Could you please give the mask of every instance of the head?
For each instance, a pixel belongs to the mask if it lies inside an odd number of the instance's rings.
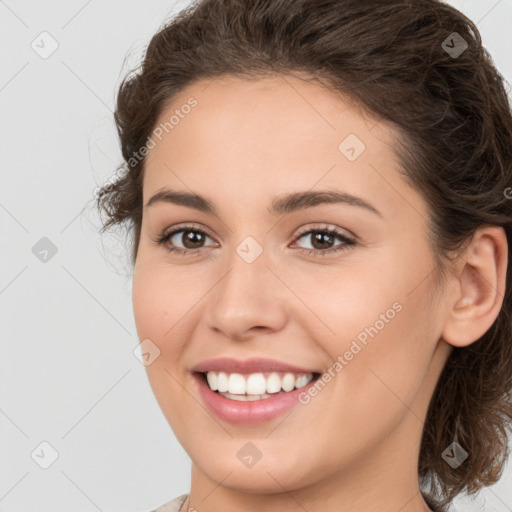
[[[446,504],[464,490],[472,493],[499,480],[507,455],[507,431],[512,420],[511,270],[508,262],[512,231],[512,114],[502,79],[482,45],[477,27],[455,9],[436,0],[371,0],[273,1],[207,0],[188,8],[162,27],[150,42],[141,68],[127,75],[120,87],[115,115],[124,161],[117,179],[101,192],[96,204],[107,217],[102,230],[119,225],[128,225],[132,243],[133,303],[139,339],[151,339],[161,354],[147,369],[154,393],[172,428],[197,467],[212,478],[241,466],[235,454],[249,440],[262,452],[264,463],[232,478],[229,486],[254,492],[278,492],[264,468],[287,489],[299,489],[343,471],[357,476],[358,462],[390,451],[400,436],[415,450],[410,458],[427,499]],[[202,360],[227,355],[240,359],[263,355],[332,375],[282,422],[246,426],[223,425],[201,408],[192,392],[192,367]],[[455,440],[467,453],[467,459],[454,469],[442,454]],[[444,43],[455,31],[468,47],[456,56]],[[164,191],[176,192],[173,201],[150,199]],[[335,191],[344,195],[344,202],[333,201]]]

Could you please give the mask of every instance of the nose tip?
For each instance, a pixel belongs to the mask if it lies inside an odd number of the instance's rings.
[[[212,329],[225,335],[235,340],[243,340],[251,333],[259,335],[281,329],[286,322],[286,310],[278,282],[270,271],[261,255],[250,263],[237,254],[229,270],[218,283],[212,292],[205,311],[207,321]],[[252,242],[246,241],[250,254]]]

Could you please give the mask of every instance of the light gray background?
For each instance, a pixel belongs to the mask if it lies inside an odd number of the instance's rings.
[[[150,38],[167,16],[182,9],[189,2],[100,0],[0,1],[0,52],[1,158],[0,221],[2,233],[0,275],[1,342],[0,347],[0,512],[42,512],[147,511],[189,490],[190,460],[173,435],[152,393],[145,370],[132,351],[138,346],[131,301],[131,279],[124,274],[129,269],[125,242],[97,234],[98,219],[85,208],[96,187],[109,179],[121,158],[112,117],[116,90],[124,72],[138,62]],[[503,75],[512,82],[512,0],[453,0],[449,2],[476,21],[484,42]],[[499,484],[482,492],[479,499],[487,511],[512,511],[512,468],[510,462]],[[50,238],[58,252],[46,262],[39,261],[31,249],[42,237]],[[39,52],[50,50],[52,41],[41,33],[46,30],[59,46],[49,58],[43,58],[30,46],[34,40]],[[50,460],[51,450],[40,444],[45,441],[58,452],[58,459],[46,470],[37,465]],[[458,500],[457,510],[479,510]]]

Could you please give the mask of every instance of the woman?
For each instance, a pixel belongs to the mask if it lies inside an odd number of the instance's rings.
[[[512,231],[512,115],[502,79],[481,43],[477,27],[457,10],[436,0],[204,0],[182,11],[151,39],[141,69],[129,74],[120,86],[115,116],[124,159],[120,176],[99,195],[98,206],[107,216],[102,230],[124,223],[133,231],[133,307],[139,339],[145,348],[147,369],[153,391],[173,431],[192,459],[191,490],[160,507],[158,511],[320,511],[443,511],[462,490],[472,493],[499,480],[507,457],[507,434],[512,418],[511,270],[507,260]]]

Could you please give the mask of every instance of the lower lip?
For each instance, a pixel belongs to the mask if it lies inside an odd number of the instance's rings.
[[[305,391],[315,383],[317,379],[312,380],[304,387],[288,392],[282,392],[268,398],[251,401],[237,401],[226,398],[216,392],[212,391],[208,385],[203,379],[203,375],[194,371],[193,376],[198,384],[199,391],[208,409],[218,418],[227,422],[241,424],[251,424],[264,422],[275,418],[283,414],[294,406],[299,403],[298,398],[300,394]]]

